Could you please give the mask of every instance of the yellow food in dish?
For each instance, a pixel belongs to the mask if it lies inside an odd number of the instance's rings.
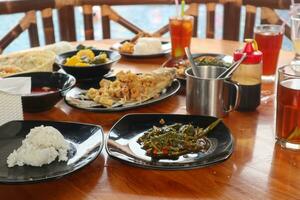
[[[98,64],[102,64],[110,61],[106,53],[105,52],[101,52],[99,55],[95,56],[94,52],[90,49],[85,49],[78,51],[75,55],[69,58],[67,58],[65,63],[63,64],[66,66],[84,67],[91,66]]]
[[[158,97],[167,87],[171,85],[175,76],[175,70],[170,68],[161,68],[149,73],[139,74],[135,74],[129,71],[127,72],[122,71],[116,74],[116,81],[112,81],[104,79],[100,81],[100,89],[91,88],[87,91],[86,96],[91,99],[98,104],[105,107],[111,107],[118,106],[126,104],[139,103],[143,102],[152,98]]]

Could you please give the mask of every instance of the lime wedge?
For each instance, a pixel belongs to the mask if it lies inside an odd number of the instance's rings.
[[[298,127],[296,127],[292,133],[291,133],[287,139],[287,140],[291,140],[298,139],[300,138],[300,128]]]

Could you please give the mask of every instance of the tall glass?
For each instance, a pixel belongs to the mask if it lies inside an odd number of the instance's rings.
[[[172,51],[172,56],[173,58],[177,58],[184,57],[185,53],[184,48],[186,47],[190,47],[191,40],[193,31],[193,22],[194,20],[192,16],[185,16],[183,17],[171,17],[169,20],[169,26],[171,39]]]
[[[283,35],[284,31],[284,27],[279,25],[275,25],[261,24],[263,25],[256,26],[254,31],[255,33],[255,39],[258,45],[258,49],[263,52],[263,75],[270,76],[274,75],[276,71],[278,59],[280,51],[282,44]]]
[[[292,64],[300,64],[300,13],[296,13],[294,12],[291,16],[291,37],[293,44],[295,52],[295,57],[292,62]]]
[[[287,65],[279,68],[278,73],[277,92],[276,123],[276,138],[278,142],[281,146],[285,148],[296,149],[300,150],[300,65]]]

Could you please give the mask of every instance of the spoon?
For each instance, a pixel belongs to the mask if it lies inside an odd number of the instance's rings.
[[[217,77],[217,79],[224,78],[224,79],[229,78],[231,74],[235,71],[244,60],[247,56],[246,52],[245,54],[244,52],[242,56],[238,61],[235,62],[227,69]]]
[[[191,63],[193,74],[198,77],[202,76],[199,74],[197,68],[196,70],[196,66],[195,64],[191,53],[189,48],[187,47],[185,47],[185,52],[190,63]]]

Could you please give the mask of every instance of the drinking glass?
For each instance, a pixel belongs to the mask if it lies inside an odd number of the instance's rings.
[[[291,16],[291,37],[293,44],[295,52],[295,57],[292,62],[292,64],[300,64],[300,13],[298,12],[294,12]]]
[[[291,16],[295,14],[300,13],[300,3],[295,3],[291,5],[290,6],[290,14],[289,12],[290,16]]]
[[[277,93],[276,116],[276,137],[277,141],[282,147],[292,149],[296,149],[300,150],[300,65],[286,65],[278,69]]]
[[[193,22],[194,20],[192,16],[185,16],[181,17],[171,17],[169,20],[169,26],[171,39],[172,51],[172,57],[175,58],[185,57],[185,53],[184,48],[186,47],[190,47],[191,40],[193,31]]]
[[[282,44],[283,35],[284,31],[284,27],[280,25],[276,25],[262,24],[263,25],[256,26],[254,30],[255,34],[255,39],[258,45],[258,49],[263,52],[263,75],[269,76],[273,76],[275,74],[279,55]]]

